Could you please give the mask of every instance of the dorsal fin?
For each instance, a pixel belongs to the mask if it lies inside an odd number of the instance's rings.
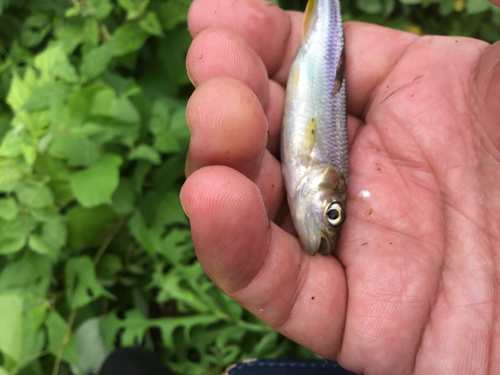
[[[316,6],[316,0],[309,0],[306,6],[304,17],[304,19],[302,29],[302,38],[304,38],[309,28],[312,16],[312,14]]]

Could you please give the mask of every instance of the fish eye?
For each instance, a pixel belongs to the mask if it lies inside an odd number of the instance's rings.
[[[340,224],[344,221],[344,212],[342,207],[337,203],[335,202],[331,204],[327,210],[326,214],[328,222],[333,225],[336,226]]]

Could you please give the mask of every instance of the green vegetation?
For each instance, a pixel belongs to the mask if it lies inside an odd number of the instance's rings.
[[[0,374],[83,374],[95,369],[115,345],[144,345],[162,356],[176,372],[187,374],[217,374],[229,364],[248,357],[292,357],[311,358],[315,355],[283,338],[217,290],[196,261],[187,220],[177,197],[183,178],[183,166],[190,135],[185,119],[185,103],[192,90],[185,69],[184,59],[191,40],[185,22],[190,0],[0,0]],[[415,32],[476,36],[491,42],[500,39],[500,10],[483,0],[358,0],[344,3],[345,18],[374,22]],[[305,0],[281,0],[281,7],[303,9]]]

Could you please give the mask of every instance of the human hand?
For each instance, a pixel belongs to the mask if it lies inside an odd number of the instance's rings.
[[[181,192],[181,201],[191,223],[193,241],[201,265],[221,290],[282,334],[355,372],[369,374],[500,374],[500,271],[499,267],[500,187],[500,43],[491,46],[478,40],[457,37],[419,36],[372,25],[350,22],[345,24],[350,169],[346,223],[333,256],[310,256],[301,249],[288,216],[279,160],[279,134],[287,74],[300,42],[301,13],[283,11],[262,0],[194,0],[187,20],[194,40],[187,57],[188,72],[196,88],[186,111],[192,134],[186,165],[187,180]]]

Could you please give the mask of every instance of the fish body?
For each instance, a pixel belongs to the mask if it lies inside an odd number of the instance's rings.
[[[281,140],[281,153],[282,169],[291,215],[302,246],[309,254],[314,255],[318,252],[328,254],[333,251],[345,219],[345,207],[348,173],[348,150],[345,85],[344,73],[345,59],[343,30],[339,0],[309,0],[305,13],[301,45],[290,70],[287,86]]]

